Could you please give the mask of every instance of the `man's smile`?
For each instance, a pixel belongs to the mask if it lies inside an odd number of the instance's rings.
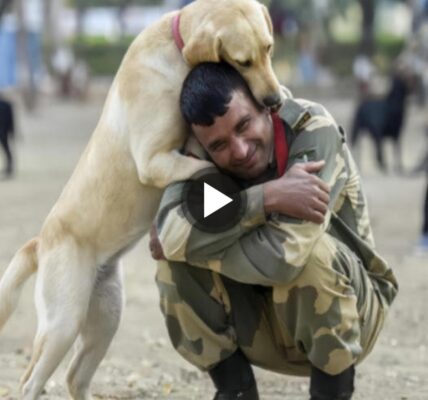
[[[255,148],[247,158],[242,162],[237,163],[236,166],[240,168],[244,168],[248,169],[254,166],[254,165],[257,160],[256,154],[257,150],[257,145]]]

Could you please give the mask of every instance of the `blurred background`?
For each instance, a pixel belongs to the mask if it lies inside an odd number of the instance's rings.
[[[51,94],[61,78],[68,82],[59,82],[63,95],[83,97],[87,94],[89,81],[80,82],[89,76],[97,82],[102,76],[107,80],[114,75],[123,56],[132,40],[141,30],[161,17],[164,13],[185,5],[190,0],[0,0],[0,88],[15,88],[23,91],[26,107],[36,107],[38,95]],[[349,89],[353,76],[389,74],[395,60],[406,49],[412,49],[415,63],[425,63],[428,44],[427,20],[428,16],[427,0],[266,0],[272,17],[276,39],[275,66],[280,80],[286,84],[328,87],[344,90]]]
[[[390,263],[399,278],[401,289],[380,339],[371,356],[358,369],[356,399],[428,399],[428,225],[428,139],[428,0],[272,0],[267,2],[275,31],[274,68],[280,81],[289,87],[296,97],[303,97],[322,103],[344,128],[363,177],[378,249]],[[0,0],[0,275],[4,270],[15,251],[39,231],[43,221],[70,175],[96,124],[113,77],[130,43],[139,32],[167,12],[181,7],[190,1],[176,0]],[[155,265],[148,255],[146,238],[124,259],[127,302],[122,325],[109,353],[95,377],[94,388],[97,398],[133,399],[142,398],[200,399],[213,395],[211,385],[202,374],[188,365],[172,351],[158,306],[158,295],[154,281]],[[33,281],[27,285],[17,312],[0,335],[0,398],[15,399],[19,379],[28,361],[35,329]],[[307,380],[285,377],[257,370],[262,396],[267,399],[307,399]],[[48,384],[44,395],[50,399],[65,398],[63,379],[65,363]]]

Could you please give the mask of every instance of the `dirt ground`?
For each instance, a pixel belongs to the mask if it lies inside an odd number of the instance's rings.
[[[375,170],[372,158],[373,150],[366,139],[361,146],[362,170],[378,247],[394,269],[399,279],[401,290],[374,351],[357,370],[355,400],[383,400],[428,399],[428,258],[415,253],[421,222],[421,213],[425,181],[423,176],[381,174]],[[107,355],[94,378],[93,392],[98,399],[211,399],[214,391],[207,377],[185,362],[173,350],[169,342],[158,305],[158,294],[154,281],[155,265],[148,255],[146,238],[124,259],[127,300],[120,329]],[[70,174],[95,125],[103,103],[103,95],[98,95],[84,105],[44,98],[34,115],[19,114],[20,137],[17,142],[18,174],[12,181],[0,181],[0,274],[4,271],[13,254],[22,244],[35,235]],[[36,323],[33,301],[34,277],[25,286],[18,309],[0,334],[0,399],[16,399],[19,379],[29,360]],[[276,400],[285,399],[298,400],[307,399],[308,380],[280,375],[257,369],[256,373],[262,399]],[[422,131],[422,111],[412,106],[403,142],[405,166],[409,169],[418,162],[426,145]],[[319,97],[343,126],[348,127],[353,107],[352,99],[329,96]],[[67,397],[64,380],[69,355],[48,383],[43,398],[55,400]]]

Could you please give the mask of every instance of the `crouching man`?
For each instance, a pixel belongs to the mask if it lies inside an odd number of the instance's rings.
[[[383,325],[385,315],[397,292],[397,283],[392,271],[375,251],[366,202],[356,168],[341,130],[328,112],[320,105],[304,100],[287,99],[279,114],[271,114],[256,103],[243,79],[233,68],[224,63],[199,65],[191,71],[183,85],[180,101],[181,110],[199,145],[192,153],[212,160],[220,172],[233,177],[247,195],[246,207],[239,222],[221,232],[204,231],[186,219],[183,192],[186,182],[173,183],[164,193],[150,240],[152,255],[159,260],[157,277],[162,309],[173,346],[188,361],[209,374],[216,388],[215,400],[257,400],[259,396],[251,365],[286,374],[310,376],[310,399],[350,399],[354,389],[354,368],[371,350]]]

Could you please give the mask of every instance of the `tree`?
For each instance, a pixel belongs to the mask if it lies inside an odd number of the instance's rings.
[[[332,39],[329,26],[332,19],[345,12],[351,5],[356,3],[354,0],[272,0],[272,5],[276,10],[281,9],[286,10],[294,16],[298,22],[299,34],[305,36],[306,40],[317,41],[311,46],[318,48],[328,44]],[[361,10],[361,34],[359,42],[359,53],[371,57],[375,51],[375,20],[377,8],[379,2],[375,0],[356,0]],[[385,0],[391,3],[404,2],[419,2],[419,0]]]
[[[360,5],[362,13],[362,27],[361,31],[362,33],[360,43],[360,53],[366,55],[370,57],[373,55],[375,47],[374,27],[375,15],[375,0],[359,0]]]
[[[77,12],[77,18],[76,37],[81,38],[83,34],[83,21],[85,13],[88,8],[95,7],[117,7],[117,13],[120,23],[121,35],[124,35],[125,28],[123,20],[123,16],[127,8],[132,5],[155,5],[159,4],[159,0],[69,0],[70,5],[76,8]]]

